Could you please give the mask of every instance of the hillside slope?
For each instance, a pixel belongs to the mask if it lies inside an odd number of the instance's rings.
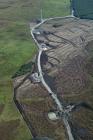
[[[0,140],[30,140],[31,138],[29,131],[20,115],[17,110],[13,101],[13,89],[11,77],[17,71],[21,65],[25,63],[33,57],[36,52],[36,48],[34,44],[31,39],[30,35],[29,26],[29,22],[35,20],[40,17],[40,0],[0,0]],[[68,15],[69,11],[69,0],[62,0],[64,1],[58,0],[59,1],[53,0],[44,0],[43,5],[44,9],[44,17]],[[51,11],[51,7],[53,7],[52,9]]]

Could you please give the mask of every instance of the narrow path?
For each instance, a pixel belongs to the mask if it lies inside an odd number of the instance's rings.
[[[31,30],[31,34],[35,42],[39,49],[38,58],[37,57],[38,61],[37,59],[38,70],[40,77],[41,81],[43,85],[51,96],[55,102],[58,108],[58,110],[62,116],[64,124],[64,125],[66,128],[68,135],[69,140],[74,140],[74,138],[72,134],[70,126],[68,122],[68,120],[65,113],[64,107],[61,103],[57,96],[56,95],[47,84],[44,79],[42,70],[41,65],[40,59],[41,61],[40,57],[41,59],[41,55],[43,51],[42,47],[40,45],[36,39],[34,35],[34,30],[45,22],[49,20],[54,19],[52,18],[49,19],[44,20],[39,24],[37,25]]]

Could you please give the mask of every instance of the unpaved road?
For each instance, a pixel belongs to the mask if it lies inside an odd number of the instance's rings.
[[[39,50],[37,61],[38,70],[41,81],[43,85],[51,96],[52,99],[53,97],[53,99],[56,104],[58,108],[58,112],[59,110],[60,114],[63,114],[61,115],[63,120],[63,121],[66,128],[69,140],[74,140],[74,138],[71,131],[70,125],[69,125],[67,117],[66,118],[67,115],[64,109],[64,107],[60,101],[59,100],[55,93],[54,92],[53,93],[51,89],[46,82],[43,76],[42,67],[41,69],[41,64],[40,60],[42,52],[44,51],[36,39],[34,35],[35,29],[41,25],[48,20],[52,20],[50,19],[48,19],[41,22],[41,23],[37,25],[31,30],[31,34],[34,40],[37,45],[38,49],[39,47],[38,52]]]

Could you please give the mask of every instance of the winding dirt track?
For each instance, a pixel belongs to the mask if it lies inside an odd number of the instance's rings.
[[[31,30],[31,29],[30,27],[31,33],[31,34],[34,40],[37,45],[39,53],[38,54],[37,62],[38,70],[41,81],[43,85],[51,96],[51,97],[54,101],[56,104],[58,108],[58,110],[60,113],[62,117],[64,124],[64,125],[66,128],[69,140],[74,140],[74,138],[72,134],[70,126],[68,122],[68,120],[65,113],[64,107],[56,95],[51,89],[46,82],[43,76],[42,67],[41,69],[41,64],[40,60],[42,52],[44,51],[41,46],[38,42],[34,35],[34,33],[35,29],[47,21],[51,20],[52,19],[58,19],[56,18],[51,18],[49,19],[43,20],[42,22],[37,25]],[[69,17],[73,17],[71,16],[66,16]],[[59,16],[58,18],[60,18]]]

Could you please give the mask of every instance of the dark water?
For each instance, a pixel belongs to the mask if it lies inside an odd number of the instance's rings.
[[[74,11],[74,16],[84,19],[93,19],[93,0],[71,0],[71,6]]]

